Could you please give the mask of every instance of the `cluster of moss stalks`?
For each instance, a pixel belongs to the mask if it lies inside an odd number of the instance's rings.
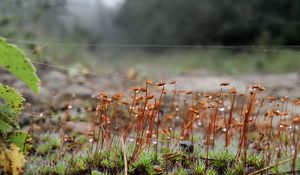
[[[56,134],[43,134],[45,135],[39,136],[27,163],[26,170],[26,174],[38,174],[43,175],[52,174],[57,174],[61,175],[66,174],[72,175],[89,174],[93,175],[104,174],[128,174],[133,175],[167,174],[186,175],[191,174],[200,175],[204,174],[211,175],[218,174],[223,175],[236,175],[248,173],[254,170],[259,170],[265,166],[265,162],[253,154],[248,156],[247,165],[247,169],[243,169],[243,159],[237,160],[234,155],[224,151],[209,152],[209,165],[206,170],[205,165],[206,161],[205,156],[205,152],[201,146],[195,146],[195,150],[191,152],[179,146],[172,150],[172,146],[162,144],[157,156],[153,147],[146,148],[135,161],[131,161],[130,155],[132,154],[134,148],[134,144],[130,144],[124,149],[117,138],[114,144],[105,146],[96,152],[89,144],[92,144],[83,136],[66,137],[62,139]]]
[[[70,133],[67,126],[70,121],[76,123],[77,117],[74,113],[75,105],[70,101],[66,107],[63,115],[57,114],[59,119],[50,125],[46,121],[56,117],[52,113],[49,118],[43,118],[44,122],[39,122],[40,131],[35,130],[35,121],[32,117],[31,134],[34,144],[28,159],[26,170],[26,174],[66,174],[70,175],[91,174],[118,174],[141,175],[159,174],[232,175],[292,172],[294,173],[299,169],[298,152],[300,137],[295,137],[299,133],[300,115],[296,114],[294,110],[288,111],[290,104],[293,108],[300,105],[300,99],[296,99],[290,102],[288,97],[283,97],[279,99],[273,96],[268,96],[268,102],[264,103],[265,99],[258,97],[257,93],[266,89],[260,85],[254,85],[247,89],[247,93],[237,94],[236,88],[230,88],[228,92],[223,91],[230,84],[226,82],[220,84],[220,92],[214,93],[194,93],[190,91],[176,91],[176,80],[168,83],[174,86],[172,101],[163,101],[167,93],[165,82],[159,82],[154,85],[151,80],[147,80],[144,87],[132,87],[131,101],[126,99],[122,93],[118,93],[110,97],[104,93],[98,93],[96,108],[86,108],[87,116],[77,120],[86,125],[90,124],[92,128],[79,134],[72,128]],[[276,117],[280,122],[276,126],[272,119]],[[261,110],[266,110],[265,116],[260,114]],[[287,117],[290,111],[293,117]],[[183,95],[183,99],[178,96]],[[53,124],[55,129],[51,128]]]

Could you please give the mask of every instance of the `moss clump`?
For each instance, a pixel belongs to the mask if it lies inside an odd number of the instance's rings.
[[[53,151],[60,148],[61,146],[61,142],[58,136],[56,135],[46,135],[42,136],[41,140],[43,141],[37,146],[36,151],[38,154],[45,155],[49,153],[53,153]]]

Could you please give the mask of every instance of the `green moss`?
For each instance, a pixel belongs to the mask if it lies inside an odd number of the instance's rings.
[[[44,175],[48,174],[51,174],[53,171],[52,167],[49,165],[44,165],[46,166],[42,166],[38,169],[37,170],[38,173],[36,174],[46,174]]]
[[[53,152],[53,150],[58,149],[60,148],[61,144],[61,142],[58,136],[56,135],[45,135],[43,136],[42,137],[42,143],[41,143],[37,146],[36,151],[38,154],[45,155],[45,154]]]
[[[60,175],[64,175],[65,174],[67,169],[67,165],[63,162],[58,162],[54,167],[54,172]]]
[[[188,175],[188,171],[187,173],[186,169],[182,168],[178,168],[180,169],[177,169],[176,174],[181,175]]]
[[[52,144],[46,143],[42,144],[41,144],[36,148],[36,152],[39,154],[45,155],[45,154],[49,153],[52,149],[52,147],[53,149]]]
[[[206,173],[206,175],[217,175],[218,173],[213,169],[209,169]]]
[[[204,173],[205,169],[205,165],[203,161],[198,161],[194,166],[194,171],[195,175],[202,175]]]
[[[129,168],[129,172],[133,174],[153,174],[155,172],[153,167],[153,163],[156,161],[155,158],[155,152],[153,151],[144,151],[140,156]]]
[[[72,159],[70,159],[69,163],[68,161],[69,165],[69,173],[72,174],[76,174],[85,173],[89,171],[88,169],[89,165],[87,163],[82,157],[78,156],[79,157],[76,157]]]
[[[102,173],[96,170],[92,170],[90,175],[103,175],[107,173]]]

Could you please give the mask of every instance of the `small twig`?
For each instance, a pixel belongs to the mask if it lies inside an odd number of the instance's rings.
[[[278,164],[268,166],[259,170],[249,174],[250,175],[255,175],[266,171],[272,168],[283,164],[289,161],[294,159],[294,156],[287,159],[283,160],[282,161],[277,163]],[[300,154],[295,157],[298,158],[300,157],[300,156]]]
[[[295,172],[296,173],[300,173],[300,170],[295,170],[297,171],[289,171],[278,173],[268,174],[271,175],[280,175],[283,174],[281,175],[291,174]]]
[[[127,164],[126,153],[126,152],[124,140],[124,137],[121,137],[122,148],[123,150],[124,163],[125,167],[124,166],[125,170],[125,175],[128,175],[127,171],[128,172]]]

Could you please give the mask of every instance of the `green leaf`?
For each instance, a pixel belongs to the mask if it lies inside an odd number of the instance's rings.
[[[24,100],[24,99],[20,93],[15,89],[11,87],[4,85],[0,83],[0,116],[2,119],[4,114],[5,116],[10,115],[11,118],[12,117],[17,118],[21,112],[22,110],[22,104]]]
[[[10,132],[13,128],[10,124],[0,119],[0,133],[3,133]]]
[[[10,135],[8,139],[10,142],[11,143],[15,144],[16,146],[20,148],[20,150],[25,152],[26,153],[30,147],[32,145],[27,145],[26,142],[30,138],[28,134],[24,132],[18,131],[19,132],[15,132]]]
[[[36,70],[33,66],[30,61],[26,56],[24,52],[16,46],[14,45],[8,44],[5,40],[5,39],[0,38],[0,66],[4,66],[9,71],[20,79],[29,87],[36,93],[39,93],[39,79],[37,75],[36,74]]]
[[[22,109],[22,104],[24,100],[24,99],[21,95],[16,89],[0,84],[0,131],[3,132],[8,132],[13,128],[18,125],[18,120],[17,120]]]

